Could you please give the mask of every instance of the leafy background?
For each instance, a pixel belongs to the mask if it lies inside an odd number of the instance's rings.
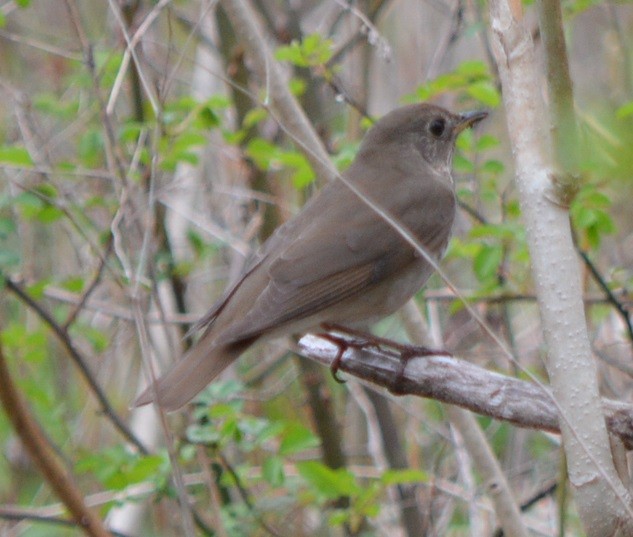
[[[338,386],[323,370],[292,355],[284,341],[257,347],[183,412],[169,417],[169,436],[150,409],[132,411],[128,406],[147,377],[150,360],[157,371],[176,358],[188,343],[187,329],[238,272],[249,252],[300,205],[321,182],[282,125],[267,109],[266,81],[254,75],[221,5],[204,2],[6,2],[0,9],[0,277],[5,286],[0,305],[0,342],[22,395],[90,502],[124,535],[177,535],[187,514],[179,507],[176,474],[183,478],[193,510],[194,533],[215,535],[414,535],[411,519],[428,535],[469,535],[476,511],[488,536],[496,524],[487,495],[441,405],[433,401],[376,398],[359,385]],[[462,209],[444,265],[452,281],[511,345],[520,363],[544,379],[542,344],[519,205],[516,197],[484,2],[302,2],[258,2],[257,8],[290,84],[341,170],[348,165],[370,120],[403,103],[429,99],[455,110],[489,107],[493,113],[483,128],[460,136],[454,167]],[[584,271],[587,313],[604,394],[620,400],[629,397],[631,328],[626,323],[633,256],[630,211],[633,137],[632,12],[629,2],[568,1],[563,6],[582,137],[582,185],[569,210]],[[481,418],[481,422],[520,502],[539,497],[525,512],[531,526],[544,535],[581,535],[576,514],[568,500],[558,438]],[[4,417],[0,414],[0,532],[7,535],[75,535],[79,530],[49,523],[65,515]],[[495,370],[516,375],[437,276],[417,298],[453,353]],[[397,317],[383,321],[376,331],[397,339],[404,336]],[[47,516],[48,523],[11,520],[8,513]],[[392,426],[395,435],[385,441],[378,432]],[[103,390],[99,401],[87,378]],[[125,45],[134,39],[134,55]]]

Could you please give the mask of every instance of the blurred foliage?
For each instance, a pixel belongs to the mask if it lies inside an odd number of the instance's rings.
[[[333,50],[333,42],[329,39],[324,39],[319,33],[315,33],[306,36],[300,41],[294,40],[290,45],[279,47],[276,52],[276,58],[281,61],[287,61],[298,67],[316,67],[324,65],[331,59]]]
[[[488,107],[494,108],[500,104],[500,95],[495,86],[495,82],[490,73],[487,65],[482,61],[464,61],[453,71],[441,75],[419,87],[414,94],[406,97],[407,101],[426,101],[448,92],[456,92],[464,97],[468,97]]]
[[[89,367],[124,420],[137,385],[140,336],[160,326],[165,340],[181,341],[168,322],[175,293],[165,299],[163,283],[173,291],[181,286],[185,311],[199,311],[243,261],[232,250],[253,242],[265,209],[271,204],[289,212],[310,190],[316,176],[300,149],[269,113],[264,81],[232,82],[226,94],[194,96],[190,81],[201,57],[194,57],[192,44],[205,51],[206,34],[180,13],[192,8],[180,2],[160,14],[135,58],[129,58],[121,30],[99,16],[106,7],[88,2],[81,4],[91,47],[83,51],[68,17],[21,0],[0,9],[0,27],[18,35],[0,62],[20,57],[19,76],[3,75],[3,126],[0,132],[0,283],[9,276],[58,323],[68,340],[87,358]],[[416,485],[434,523],[446,519],[447,535],[466,535],[472,490],[461,490],[460,466],[441,405],[433,401],[401,404],[407,411],[395,407],[410,469],[379,469],[368,448],[366,420],[347,391],[336,389],[332,404],[345,439],[349,466],[331,469],[322,460],[323,445],[294,368],[285,362],[255,380],[213,382],[197,399],[190,413],[169,420],[174,436],[172,459],[162,447],[140,455],[115,433],[58,340],[36,312],[6,290],[0,312],[0,341],[27,402],[85,491],[105,493],[101,514],[144,498],[125,495],[139,485],[150,500],[142,535],[175,535],[178,518],[171,467],[175,462],[190,480],[189,499],[206,521],[214,505],[229,537],[270,534],[264,527],[316,528],[314,536],[336,535],[362,528],[368,536],[397,525],[396,487]],[[405,90],[403,102],[444,101],[456,110],[487,108],[493,112],[485,125],[460,134],[453,164],[461,210],[458,234],[451,241],[444,264],[455,282],[491,320],[513,319],[498,331],[515,340],[527,368],[541,376],[540,342],[529,329],[537,323],[533,307],[485,303],[485,299],[533,295],[527,244],[502,125],[498,81],[484,54],[472,45],[485,37],[485,23],[467,10],[465,24],[447,39],[446,58],[418,57],[407,41],[402,61],[416,72],[433,64],[441,74]],[[629,211],[633,172],[633,102],[630,95],[581,107],[583,181],[569,211],[579,245],[598,261],[608,285],[625,295],[633,282],[626,242],[632,232]],[[319,30],[296,39],[281,28],[275,55],[288,72],[293,93],[313,105],[306,107],[341,171],[354,159],[362,132],[372,122],[342,101],[332,82],[347,83],[351,94],[367,85],[358,101],[375,106],[385,88],[398,87],[387,75],[358,80],[344,53],[339,19],[325,32],[323,25],[305,24]],[[31,461],[25,460],[15,435],[0,412],[0,504],[34,507],[53,503]],[[504,460],[527,453],[535,460],[516,490],[531,490],[544,474],[555,477],[557,447],[548,437],[530,432],[518,448],[514,427],[481,417],[496,453]],[[495,361],[497,352],[478,332],[472,346],[460,301],[440,311],[447,334],[495,368],[511,368]],[[163,227],[180,189],[190,188],[191,169],[203,170],[183,211],[189,220],[183,244],[171,245]],[[226,57],[222,68],[204,66],[202,73],[228,80],[249,66],[237,48]],[[563,4],[570,25],[605,5],[594,0],[570,0]],[[379,31],[364,22],[360,56],[385,58],[375,41]],[[75,530],[25,524],[19,535],[76,536]],[[613,308],[603,305],[591,307],[593,322],[602,322]],[[136,88],[131,72],[140,61],[147,79]],[[245,180],[237,187],[217,181],[215,173]],[[147,326],[133,324],[135,313],[152,311]],[[243,94],[254,98],[246,109],[236,109]],[[436,484],[450,481],[454,491],[445,495]],[[153,104],[142,91],[144,82],[157,97]],[[459,40],[467,40],[466,50],[451,54]],[[433,281],[439,294],[447,291],[437,276]],[[138,3],[145,18],[154,5]],[[315,111],[315,94],[328,104]],[[587,276],[584,288],[594,293],[597,288]],[[139,104],[133,99],[134,89],[144,96]],[[252,363],[264,362],[256,350]]]

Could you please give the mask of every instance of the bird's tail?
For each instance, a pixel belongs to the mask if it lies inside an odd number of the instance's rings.
[[[133,406],[140,406],[148,404],[156,400],[161,407],[168,412],[176,410],[183,406],[188,402],[227,367],[237,359],[253,342],[252,340],[221,346],[214,346],[210,332],[207,333],[177,362],[170,367],[154,384],[143,391],[133,404]]]

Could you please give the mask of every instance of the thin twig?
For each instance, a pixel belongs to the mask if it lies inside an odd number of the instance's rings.
[[[624,305],[615,295],[596,266],[590,258],[587,252],[581,248],[576,240],[573,240],[578,254],[581,258],[591,274],[594,280],[606,296],[607,302],[613,306],[624,322],[627,329],[629,340],[633,345],[633,326],[630,314],[628,310]]]
[[[80,371],[100,404],[102,411],[110,420],[118,431],[144,455],[148,454],[148,451],[142,443],[131,431],[116,412],[110,403],[107,397],[87,365],[87,361],[75,346],[67,331],[57,323],[50,313],[34,300],[15,282],[5,276],[4,281],[6,288],[16,295],[19,299],[36,313],[52,331],[66,350],[68,354]]]
[[[72,308],[67,317],[65,322],[61,325],[62,331],[67,332],[69,328],[75,321],[80,312],[83,311],[85,305],[88,300],[97,287],[102,278],[104,270],[107,265],[107,260],[112,250],[113,244],[113,238],[111,234],[109,234],[105,251],[100,259],[99,266],[91,281],[85,290],[81,295],[79,302]]]
[[[218,450],[217,454],[224,469],[230,474],[239,493],[244,503],[254,517],[264,530],[274,537],[282,537],[282,535],[274,529],[269,526],[263,519],[261,515],[257,511],[249,492],[244,486],[239,476],[222,452]]]

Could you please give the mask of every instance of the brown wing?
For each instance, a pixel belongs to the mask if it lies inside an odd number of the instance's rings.
[[[416,256],[413,250],[389,224],[379,217],[348,189],[334,184],[328,186],[316,200],[304,209],[298,220],[292,223],[293,229],[285,229],[286,240],[268,247],[268,259],[257,268],[251,277],[260,277],[255,272],[266,271],[266,281],[257,297],[250,293],[243,293],[248,300],[242,301],[240,290],[236,290],[232,299],[243,303],[240,308],[245,313],[240,319],[234,318],[219,335],[218,343],[227,344],[254,337],[292,321],[308,318],[342,301],[362,294],[369,286],[380,282],[412,262]],[[436,255],[449,238],[453,220],[454,194],[449,185],[435,180],[421,184],[419,177],[410,177],[398,185],[397,192],[384,197],[390,203],[384,207],[417,236],[424,247]]]

